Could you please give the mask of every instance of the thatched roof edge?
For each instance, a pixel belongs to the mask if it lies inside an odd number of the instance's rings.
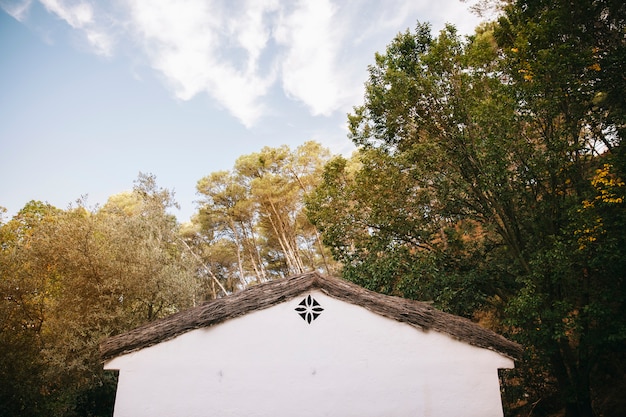
[[[467,319],[442,312],[425,303],[376,293],[341,279],[323,276],[315,272],[312,272],[257,285],[229,296],[210,301],[204,304],[144,325],[128,332],[104,340],[100,346],[101,359],[106,360],[154,345],[195,329],[216,325],[229,319],[267,308],[294,298],[306,292],[316,289],[334,298],[363,307],[379,315],[405,323],[421,329],[438,331],[475,346],[492,350],[514,359],[520,359],[522,351],[521,346]]]

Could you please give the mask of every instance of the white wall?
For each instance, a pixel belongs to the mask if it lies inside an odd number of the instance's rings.
[[[492,351],[471,346],[436,332],[425,332],[313,291],[312,296],[325,308],[320,317],[308,325],[294,310],[306,294],[288,302],[238,318],[210,328],[195,330],[163,343],[110,360],[104,368],[120,370],[114,417],[266,416],[270,417],[319,416],[363,417],[372,416],[467,416],[485,417],[502,415],[497,368],[513,368],[513,361]]]

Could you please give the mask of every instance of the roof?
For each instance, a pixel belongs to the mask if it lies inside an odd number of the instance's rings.
[[[147,324],[130,331],[104,340],[100,346],[101,359],[106,360],[154,345],[195,329],[212,326],[240,316],[285,302],[311,290],[318,290],[332,297],[367,309],[382,316],[425,330],[433,330],[450,335],[456,339],[477,347],[489,349],[514,359],[520,359],[522,352],[522,347],[498,334],[464,318],[443,312],[426,303],[376,293],[344,280],[321,275],[315,271],[257,285],[226,297],[220,298]]]

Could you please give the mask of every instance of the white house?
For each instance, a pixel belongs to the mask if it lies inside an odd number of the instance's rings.
[[[263,416],[272,417],[339,416],[343,417],[462,416],[491,417],[502,416],[498,369],[511,368],[521,353],[520,346],[466,319],[438,311],[428,304],[378,294],[339,279],[308,273],[255,286],[230,296],[215,300],[106,340],[100,346],[105,369],[120,370],[114,417],[138,417]]]

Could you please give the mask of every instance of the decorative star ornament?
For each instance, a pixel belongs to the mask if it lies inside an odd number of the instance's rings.
[[[295,309],[296,312],[309,324],[318,317],[320,316],[324,309],[321,306],[311,295],[309,295],[301,301]]]

